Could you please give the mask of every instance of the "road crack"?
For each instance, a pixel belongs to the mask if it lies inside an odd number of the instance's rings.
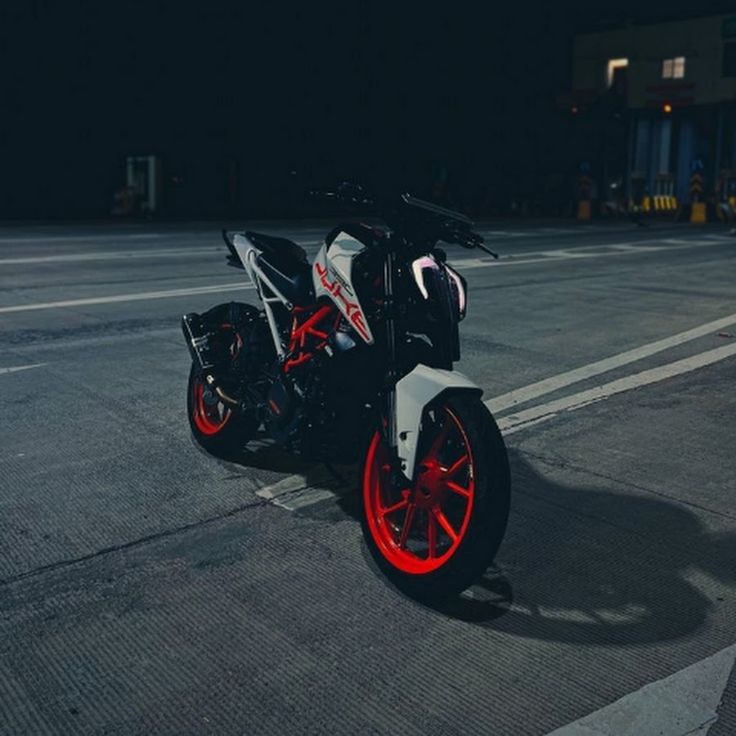
[[[176,527],[158,532],[127,542],[102,548],[93,552],[73,558],[64,559],[4,578],[0,578],[0,588],[6,587],[25,580],[77,565],[115,553],[132,549],[186,532],[204,527],[222,520],[233,517],[250,509],[273,505],[267,500],[259,499],[237,507],[220,514]]]

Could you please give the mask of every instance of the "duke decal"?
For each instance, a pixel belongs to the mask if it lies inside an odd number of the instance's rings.
[[[337,275],[335,281],[330,281],[328,277],[328,271],[327,267],[323,266],[317,261],[314,266],[323,287],[339,302],[338,306],[345,307],[342,309],[352,325],[365,341],[369,343],[373,342],[372,338],[366,326],[363,314],[359,304],[349,301],[344,295],[342,286],[337,280]]]

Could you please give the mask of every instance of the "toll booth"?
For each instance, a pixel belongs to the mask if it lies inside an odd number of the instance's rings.
[[[153,214],[160,208],[161,176],[160,158],[151,154],[146,156],[128,156],[126,162],[126,185],[135,200],[135,210],[140,213],[147,214]]]

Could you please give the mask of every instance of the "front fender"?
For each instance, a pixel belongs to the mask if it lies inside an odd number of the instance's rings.
[[[397,451],[404,474],[410,479],[414,478],[417,451],[422,417],[425,407],[445,392],[471,392],[480,397],[483,390],[460,372],[432,368],[420,363],[409,373],[397,382],[395,389],[395,420]]]

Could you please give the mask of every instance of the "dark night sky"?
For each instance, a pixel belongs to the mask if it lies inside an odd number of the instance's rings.
[[[425,188],[432,163],[445,162],[460,188],[476,189],[481,181],[527,188],[536,176],[566,166],[564,152],[557,143],[565,126],[554,106],[555,95],[568,86],[572,31],[626,18],[642,21],[681,16],[693,3],[621,1],[615,7],[574,0],[552,3],[464,3],[383,5],[378,3],[166,2],[159,0],[132,2],[5,0],[0,5],[0,58],[2,87],[0,217],[104,215],[113,191],[122,184],[125,154],[155,152],[163,157],[168,175],[176,173],[202,186],[192,188],[191,214],[213,214],[222,195],[223,172],[229,159],[236,158],[252,212],[263,210],[295,169],[302,184],[348,176],[387,187]],[[697,6],[699,14],[728,10],[731,2]]]

